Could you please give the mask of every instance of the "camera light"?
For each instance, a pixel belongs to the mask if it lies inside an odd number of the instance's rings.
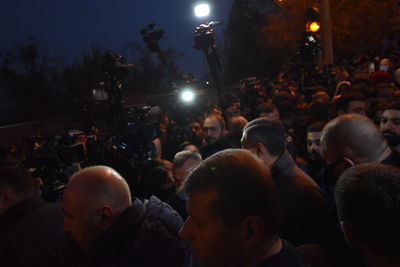
[[[181,99],[185,102],[192,102],[194,99],[194,93],[190,90],[187,89],[187,90],[182,91],[181,95]]]
[[[204,17],[209,15],[210,13],[210,6],[208,4],[204,3],[200,4],[197,4],[194,8],[195,15],[198,17]]]

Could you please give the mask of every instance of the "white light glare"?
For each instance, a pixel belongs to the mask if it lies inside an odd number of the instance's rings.
[[[196,16],[199,17],[204,17],[209,15],[210,13],[210,6],[208,4],[204,3],[203,3],[195,6],[194,11]]]
[[[192,102],[194,98],[194,93],[192,91],[188,90],[184,90],[181,94],[181,99],[185,102]]]

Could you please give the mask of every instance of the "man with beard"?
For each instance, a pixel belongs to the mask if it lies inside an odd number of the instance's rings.
[[[380,124],[380,130],[383,134],[386,140],[394,152],[400,153],[400,102],[396,101],[387,105],[384,110],[381,117]]]
[[[231,147],[225,137],[225,122],[222,116],[216,114],[212,114],[204,119],[203,126],[203,131],[204,135],[205,143],[201,149],[201,154],[204,159],[215,153]]]
[[[320,137],[321,139],[322,130],[326,123],[322,122],[317,122],[312,124],[307,127],[307,158],[308,162],[311,166],[314,173],[314,174],[320,171],[323,166],[325,161],[323,160],[322,155],[322,151]]]

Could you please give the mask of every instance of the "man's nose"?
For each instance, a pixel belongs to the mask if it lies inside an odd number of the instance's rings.
[[[318,149],[318,146],[314,143],[312,143],[311,146],[311,150],[314,151]]]

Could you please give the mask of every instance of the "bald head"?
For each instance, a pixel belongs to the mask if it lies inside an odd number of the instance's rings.
[[[123,177],[112,168],[105,166],[95,166],[93,167],[85,168],[72,176],[66,190],[66,193],[71,192],[77,193],[77,192],[81,193],[81,197],[86,198],[86,201],[91,202],[95,202],[99,205],[107,204],[113,207],[117,211],[121,212],[132,204],[131,201],[131,196],[128,184]]]
[[[356,114],[346,114],[335,118],[327,123],[322,132],[321,139],[323,154],[325,158],[328,162],[332,162],[342,158],[348,158],[357,164],[364,163],[379,163],[384,155],[388,150],[387,144],[379,130],[370,119],[364,116]]]
[[[126,181],[113,169],[105,166],[96,166],[83,169],[72,176],[63,196],[63,208],[65,213],[64,222],[64,230],[71,233],[72,236],[84,250],[89,251],[100,235],[110,227],[123,211],[132,205],[130,190]]]

